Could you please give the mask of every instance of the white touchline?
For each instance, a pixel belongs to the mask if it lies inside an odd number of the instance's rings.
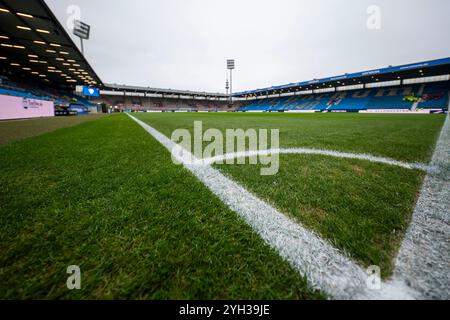
[[[364,160],[372,162],[401,167],[408,169],[415,169],[425,171],[430,171],[432,168],[425,164],[421,163],[408,163],[388,158],[364,154],[351,153],[328,150],[309,148],[291,148],[287,149],[275,149],[255,151],[249,151],[227,154],[201,160],[205,164],[209,164],[209,165],[231,159],[243,158],[247,158],[255,156],[262,156],[274,154],[298,154],[319,155],[350,159]]]
[[[209,165],[191,164],[184,162],[184,166],[202,182],[212,192],[217,196],[234,211],[259,234],[262,239],[273,248],[301,274],[306,277],[312,287],[321,290],[336,299],[408,299],[421,298],[421,294],[407,286],[402,280],[396,279],[382,284],[382,290],[369,290],[366,285],[367,274],[345,254],[317,235],[313,232],[306,229],[245,189],[237,183],[231,180]],[[149,125],[128,114],[127,115],[142,127],[158,141],[170,151],[178,145]]]
[[[426,176],[422,190],[413,214],[412,220],[398,255],[394,272],[394,278],[407,284],[427,299],[439,299],[446,300],[450,299],[450,120],[448,116],[436,147],[431,165],[439,169],[435,172],[431,172]]]

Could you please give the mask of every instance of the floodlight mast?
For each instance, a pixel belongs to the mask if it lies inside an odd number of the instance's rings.
[[[229,100],[231,104],[233,103],[232,94],[233,94],[232,85],[232,72],[235,68],[235,61],[234,59],[230,59],[228,60],[227,61],[227,69],[230,70],[230,89]]]
[[[84,56],[84,46],[83,39],[88,40],[90,36],[90,26],[78,20],[76,20],[75,19],[74,24],[73,34],[79,37],[80,38],[82,55]]]

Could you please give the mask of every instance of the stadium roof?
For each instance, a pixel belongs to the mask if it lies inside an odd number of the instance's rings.
[[[269,95],[320,89],[354,85],[378,82],[392,81],[401,79],[418,78],[450,74],[450,58],[445,58],[436,60],[421,62],[393,67],[391,66],[386,68],[378,69],[355,73],[320,79],[316,79],[302,82],[248,91],[233,94],[234,97],[244,97]]]
[[[146,87],[132,86],[112,84],[106,84],[105,82],[103,90],[109,91],[124,92],[131,93],[129,92],[138,93],[152,94],[163,95],[188,96],[193,97],[202,97],[215,99],[222,98],[226,98],[230,96],[223,93],[214,93],[194,91],[182,90],[165,89]]]
[[[8,0],[0,0],[0,67],[18,75],[20,74],[48,82],[72,86],[79,85],[85,85],[102,86],[102,82],[49,8],[43,0],[26,1]]]

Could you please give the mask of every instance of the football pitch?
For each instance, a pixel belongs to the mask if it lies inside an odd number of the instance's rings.
[[[334,290],[323,290],[310,276],[318,266],[304,261],[311,248],[292,248],[292,243],[277,240],[296,238],[275,227],[267,231],[262,225],[272,226],[263,213],[253,221],[251,202],[229,205],[224,195],[206,183],[211,177],[201,178],[186,166],[174,164],[169,150],[126,114],[115,114],[54,131],[34,137],[20,136],[14,123],[0,123],[0,132],[10,131],[13,137],[0,146],[0,298],[39,299],[320,299],[333,298]],[[328,248],[333,248],[333,256],[324,258],[331,265],[334,254],[365,270],[371,266],[378,266],[383,281],[389,281],[395,272],[395,262],[412,217],[438,139],[445,121],[445,115],[323,114],[161,113],[136,113],[131,115],[169,138],[176,129],[186,129],[194,135],[194,121],[202,121],[203,129],[278,129],[280,133],[280,149],[302,151],[280,154],[279,173],[269,176],[260,175],[261,165],[243,164],[212,164],[210,172],[217,172],[240,187],[249,198],[286,217],[286,223],[299,225]],[[66,288],[67,268],[71,265],[79,265],[82,272],[82,289],[71,291]],[[295,254],[302,257],[301,263],[294,259]]]

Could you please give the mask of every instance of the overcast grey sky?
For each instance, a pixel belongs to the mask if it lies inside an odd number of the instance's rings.
[[[225,92],[226,58],[236,58],[236,68],[233,76],[234,92],[313,79],[392,65],[442,58],[450,56],[450,0],[225,0],[45,0],[62,24],[67,27],[67,22],[80,8],[81,20],[91,25],[91,38],[85,45],[86,57],[104,82],[178,89]],[[375,4],[380,10],[380,16],[375,10],[368,14],[366,9]],[[73,38],[78,45],[78,38]]]

